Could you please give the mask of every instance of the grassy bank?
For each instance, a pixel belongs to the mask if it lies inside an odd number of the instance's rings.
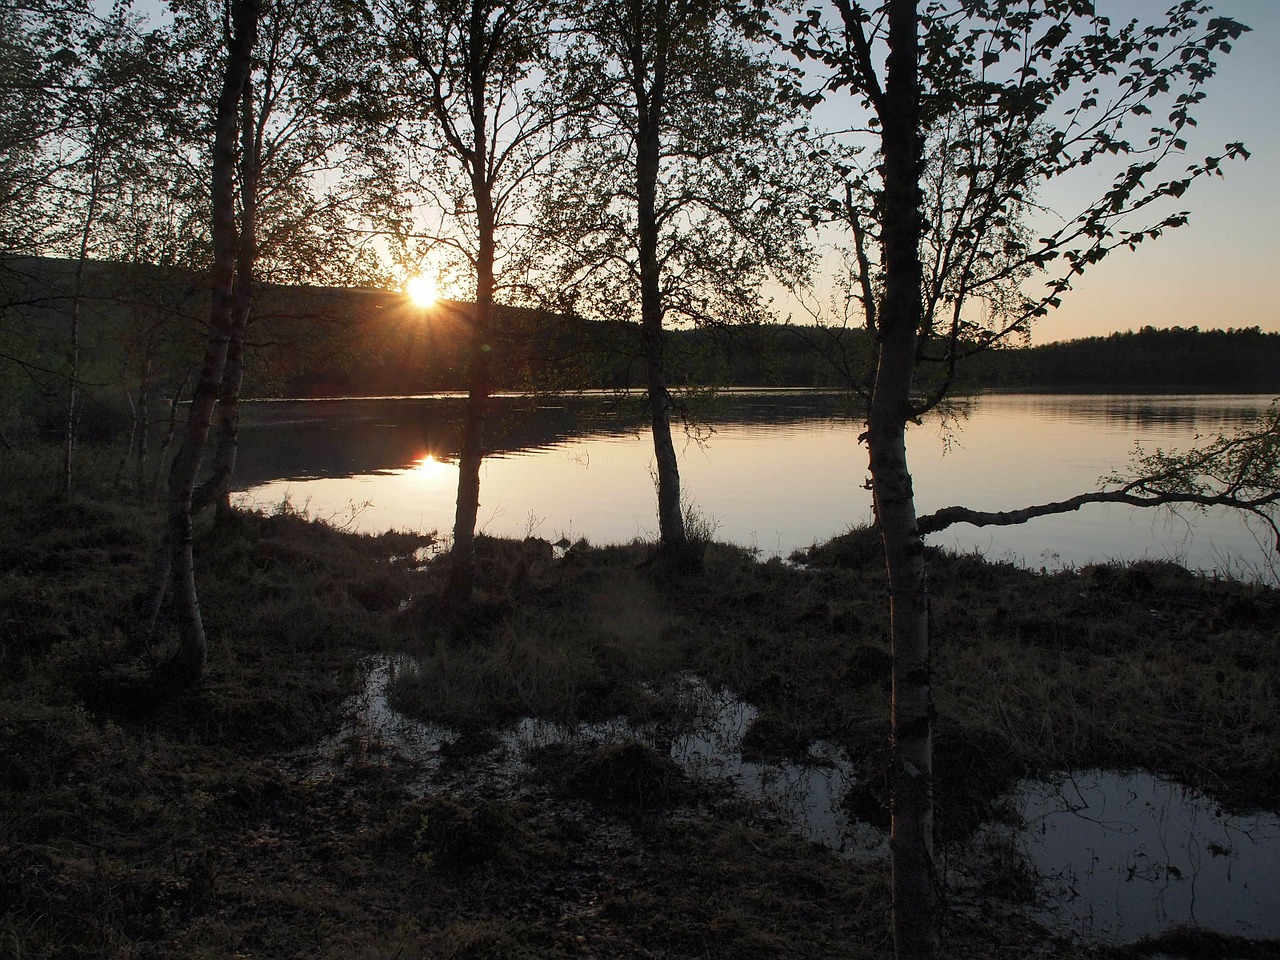
[[[659,753],[629,743],[540,750],[514,789],[493,793],[471,766],[503,724],[530,714],[567,723],[619,716],[674,730],[686,719],[663,682],[692,672],[759,707],[745,747],[760,759],[803,755],[814,738],[836,740],[861,769],[849,809],[871,822],[882,818],[888,695],[885,596],[873,542],[855,533],[811,551],[805,566],[758,561],[742,549],[711,544],[702,574],[670,580],[648,561],[648,547],[574,547],[560,560],[545,542],[482,541],[478,600],[463,611],[439,605],[440,571],[419,559],[426,537],[348,535],[285,511],[203,523],[198,535],[202,605],[212,643],[208,680],[181,698],[151,697],[137,682],[144,666],[126,652],[151,557],[154,514],[103,495],[60,504],[10,475],[0,496],[0,955],[19,957],[888,957],[888,888],[884,865],[850,863],[793,836],[765,808],[687,778]],[[1096,567],[1046,577],[971,557],[931,554],[942,836],[962,838],[1018,776],[1072,767],[1143,766],[1201,787],[1231,806],[1280,806],[1280,595],[1257,586],[1194,577],[1168,564]],[[376,739],[348,734],[344,701],[362,685],[361,660],[374,653],[411,653],[419,668],[401,672],[390,693],[397,709],[460,731],[446,758],[451,787],[423,791],[419,766]],[[1082,956],[1086,948],[1057,941],[1010,909],[980,910],[970,894],[953,902],[946,933],[955,957]],[[989,894],[993,901],[1030,895],[1017,884]]]

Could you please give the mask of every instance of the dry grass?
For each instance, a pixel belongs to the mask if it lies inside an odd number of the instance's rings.
[[[1097,567],[1045,577],[1008,569],[994,604],[976,606],[970,584],[987,565],[971,558],[943,558],[936,593],[938,710],[966,729],[997,731],[1012,753],[1031,770],[1092,766],[1140,766],[1194,784],[1236,804],[1280,805],[1280,598],[1274,590],[1236,582],[1198,578],[1171,564],[1142,563],[1123,568]]]
[[[483,549],[481,616],[470,610],[439,616],[428,594],[420,599],[426,648],[420,650],[417,666],[399,673],[391,691],[395,708],[460,729],[504,723],[528,715],[572,725],[580,721],[643,711],[652,700],[648,686],[679,666],[677,645],[672,642],[673,605],[636,566],[641,548],[601,550],[584,562],[582,548],[564,560],[552,560],[550,547],[537,541],[507,545],[489,540]],[[501,561],[503,552],[515,555],[517,562]]]

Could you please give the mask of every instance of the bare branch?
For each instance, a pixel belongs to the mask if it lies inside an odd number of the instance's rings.
[[[1228,507],[1256,516],[1268,525],[1275,539],[1275,549],[1280,553],[1280,406],[1275,404],[1257,421],[1230,434],[1218,435],[1213,441],[1185,452],[1136,449],[1127,469],[1099,478],[1102,484],[1119,484],[1118,489],[1103,489],[1062,500],[1006,511],[980,511],[961,506],[946,507],[918,519],[920,534],[934,533],[960,522],[980,526],[1004,526],[1021,524],[1037,517],[1072,512],[1092,503],[1114,503],[1145,507]]]

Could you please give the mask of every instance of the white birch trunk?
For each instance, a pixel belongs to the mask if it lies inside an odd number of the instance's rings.
[[[173,461],[169,475],[167,520],[155,567],[146,618],[149,630],[153,629],[170,573],[174,579],[180,647],[163,671],[164,679],[183,685],[197,682],[204,673],[208,649],[196,592],[193,539],[193,497],[203,451],[223,375],[231,333],[236,247],[234,192],[237,120],[242,92],[250,67],[250,57],[256,40],[259,9],[255,0],[239,0],[234,9],[234,31],[229,45],[223,84],[217,105],[211,191],[214,258],[211,288],[210,334],[181,445]]]

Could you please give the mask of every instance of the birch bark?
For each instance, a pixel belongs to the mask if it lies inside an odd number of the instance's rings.
[[[233,288],[237,254],[234,194],[238,113],[256,39],[260,9],[256,0],[237,0],[233,10],[233,31],[229,41],[225,71],[216,110],[211,184],[213,254],[209,337],[180,447],[169,472],[166,525],[158,553],[145,620],[148,634],[153,632],[168,581],[174,579],[179,629],[179,646],[165,673],[181,685],[199,681],[207,661],[207,642],[199,609],[194,570],[193,533],[193,498],[202,456],[224,372],[230,342],[234,307]]]
[[[257,237],[256,228],[261,119],[255,117],[252,77],[246,75],[241,100],[241,219],[232,292],[232,304],[227,353],[217,400],[217,439],[210,474],[193,495],[193,509],[197,510],[216,501],[219,511],[229,510],[229,484],[234,471],[238,449],[238,400],[243,382],[245,337],[252,305]]]
[[[892,822],[890,844],[893,872],[894,938],[898,960],[936,957],[939,949],[938,910],[933,835],[932,713],[928,601],[923,542],[919,530],[905,440],[906,425],[911,416],[911,397],[922,308],[920,243],[923,230],[919,181],[922,170],[918,26],[915,0],[893,0],[889,5],[889,49],[886,82],[880,105],[884,177],[884,296],[879,319],[879,356],[868,415],[868,444],[876,520],[883,542],[891,605],[892,673]]]

